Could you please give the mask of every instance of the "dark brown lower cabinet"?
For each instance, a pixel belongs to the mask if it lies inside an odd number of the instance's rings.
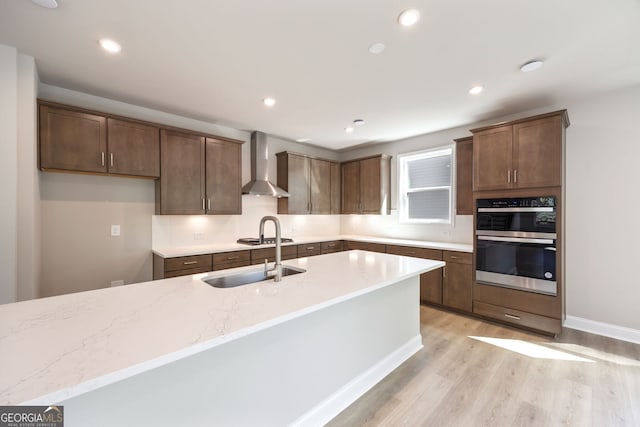
[[[471,312],[473,307],[472,284],[473,277],[472,266],[472,254],[459,252],[443,251],[443,260],[447,263],[443,270],[443,286],[442,305],[456,309]]]
[[[420,275],[420,300],[424,302],[438,304],[442,304],[443,300],[443,283],[442,270],[438,269]]]
[[[275,262],[275,247],[271,247],[269,248],[263,248],[255,249],[251,250],[251,265],[264,264],[265,259],[269,262]],[[297,258],[297,245],[289,245],[281,247],[281,256],[282,260],[294,259]]]

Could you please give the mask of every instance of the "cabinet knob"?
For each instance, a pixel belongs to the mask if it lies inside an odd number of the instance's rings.
[[[508,183],[511,183],[511,170],[508,170]]]
[[[112,153],[110,153],[110,167],[113,167],[114,165],[114,154]]]
[[[517,183],[517,170],[514,170],[514,183]]]
[[[103,152],[101,152],[101,165],[104,166],[105,166],[105,153]]]

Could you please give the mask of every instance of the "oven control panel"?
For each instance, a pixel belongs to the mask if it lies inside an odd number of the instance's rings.
[[[545,197],[521,198],[507,198],[485,199],[477,199],[477,208],[508,208],[531,207],[555,207],[555,196],[547,196]]]

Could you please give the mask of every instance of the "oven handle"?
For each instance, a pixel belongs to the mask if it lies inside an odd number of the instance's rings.
[[[555,208],[551,207],[511,207],[509,208],[477,208],[478,212],[487,212],[491,213],[510,212],[553,212]]]
[[[545,244],[550,245],[554,244],[554,241],[550,239],[544,239],[522,238],[501,237],[491,236],[477,236],[478,240],[490,241],[505,242],[524,243]]]

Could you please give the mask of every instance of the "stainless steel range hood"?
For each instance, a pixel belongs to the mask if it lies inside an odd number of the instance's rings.
[[[278,197],[289,197],[289,193],[268,181],[268,159],[269,157],[267,141],[267,136],[264,132],[254,131],[251,135],[251,181],[242,187],[242,193],[252,195]]]

